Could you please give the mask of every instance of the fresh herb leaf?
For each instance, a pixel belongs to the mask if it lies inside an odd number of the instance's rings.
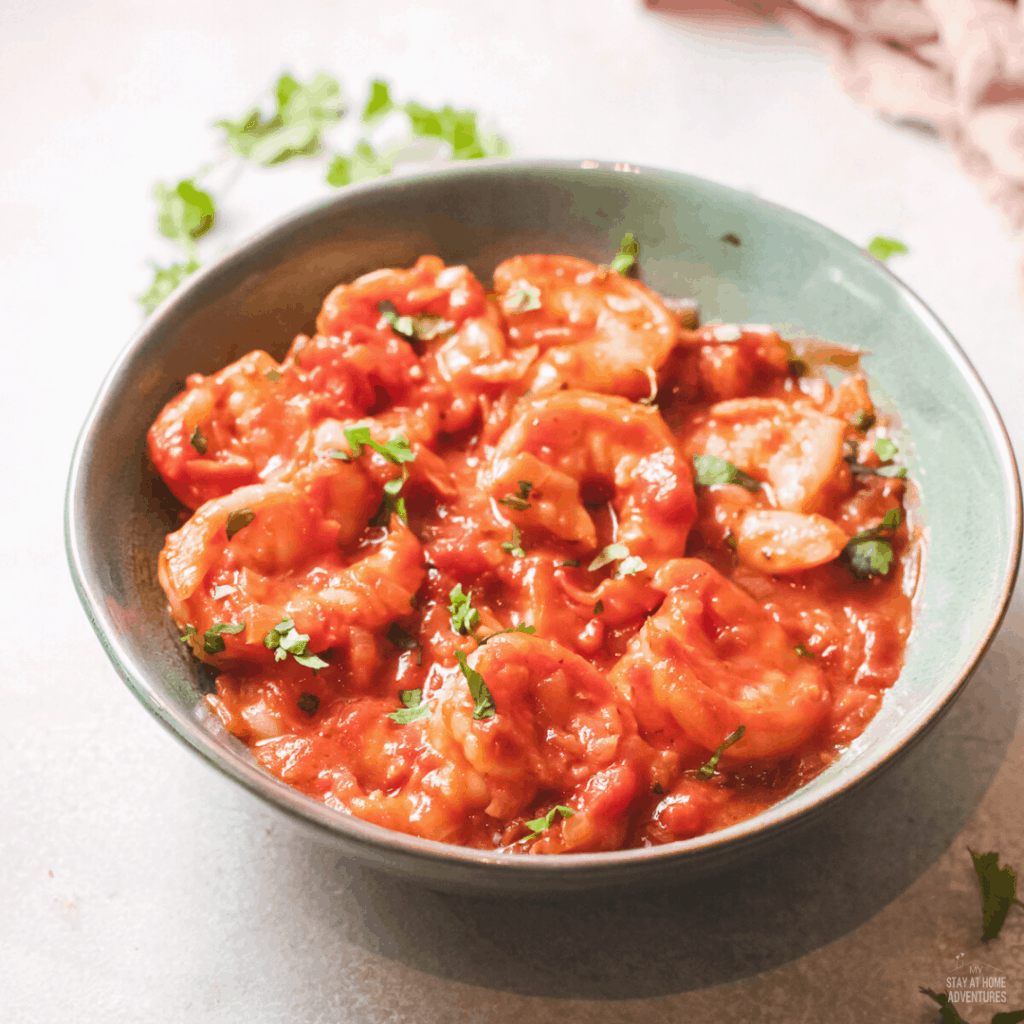
[[[282,379],[282,375],[281,372],[275,369],[266,370],[265,377],[269,382],[275,383]]]
[[[357,458],[363,455],[364,446],[368,446],[387,460],[396,465],[401,465],[415,460],[416,456],[410,447],[408,440],[401,434],[394,435],[386,444],[382,445],[371,438],[369,426],[345,428],[344,434],[351,448],[352,455]],[[337,449],[331,449],[328,454],[336,458],[343,458],[343,453]]]
[[[393,302],[389,300],[381,300],[377,307],[379,313],[395,332],[409,340],[427,341],[452,330],[455,324],[438,316],[431,314],[421,314],[400,316]]]
[[[199,425],[197,424],[192,433],[189,440],[191,445],[198,454],[202,455],[206,454],[208,447],[208,440],[201,432]]]
[[[512,541],[503,542],[502,547],[505,551],[516,557],[525,557],[525,553],[521,543],[521,533],[518,527],[513,525]]]
[[[541,308],[540,291],[537,287],[523,283],[517,288],[509,292],[502,300],[502,309],[509,314],[517,314],[539,309]]]
[[[218,600],[238,591],[236,587],[231,585],[218,585],[213,592],[213,599]]]
[[[866,432],[876,421],[876,417],[874,413],[861,409],[851,418],[850,422],[854,429],[862,433]]]
[[[615,561],[629,558],[629,552],[628,547],[620,543],[614,543],[605,547],[592,561],[588,567],[588,571],[596,571]]]
[[[965,1024],[955,1007],[950,1001],[946,992],[936,992],[928,988],[920,987],[921,993],[927,995],[939,1005],[940,1009],[941,1024]]]
[[[396,108],[392,100],[387,82],[380,80],[375,80],[371,83],[370,92],[360,118],[361,122],[368,125],[376,123]]]
[[[907,475],[907,467],[899,465],[888,465],[876,467],[867,466],[855,463],[851,463],[849,466],[851,474],[863,476],[869,475],[890,478],[906,479]]]
[[[987,941],[998,936],[1012,905],[1024,906],[1016,897],[1016,872],[1007,865],[998,867],[999,853],[976,854],[970,851],[982,894],[983,941]]]
[[[882,462],[888,462],[892,460],[898,452],[898,448],[889,438],[879,437],[874,442],[874,450]]]
[[[646,563],[638,556],[630,556],[621,561],[617,569],[616,578],[621,578],[647,569]]]
[[[294,660],[299,664],[312,670],[315,674],[317,670],[328,667],[329,663],[321,658],[314,654],[301,654],[299,655],[294,655]]]
[[[738,540],[734,533],[729,528],[724,535],[724,542],[734,553],[738,548]]]
[[[696,477],[696,483],[703,486],[711,486],[731,484],[739,485],[750,491],[756,491],[760,489],[760,483],[726,460],[712,455],[693,455],[693,461]]]
[[[298,698],[297,703],[298,708],[311,717],[315,714],[319,707],[320,699],[317,695],[303,692]]]
[[[467,681],[468,687],[475,704],[472,717],[475,721],[494,717],[496,709],[493,697],[481,675],[468,666],[465,653],[461,650],[454,653],[461,671]]]
[[[593,615],[596,616],[601,614],[605,611],[603,600],[598,600],[593,609]]]
[[[385,635],[388,640],[396,647],[405,650],[413,650],[420,646],[419,642],[416,639],[397,623],[393,623],[390,627]]]
[[[198,634],[198,630],[190,624],[187,624],[184,632],[179,638],[182,642],[186,642],[191,637]]]
[[[892,255],[904,254],[910,252],[906,245],[897,240],[876,235],[867,245],[867,251],[875,258],[881,262],[886,262]]]
[[[664,795],[664,790],[659,782],[655,782],[653,788],[653,792],[659,795]]]
[[[532,635],[536,634],[536,628],[531,625],[527,625],[523,623],[519,623],[513,627],[509,627],[495,632],[482,637],[475,637],[481,646],[494,637],[514,632]]]
[[[154,278],[152,283],[146,291],[137,297],[137,302],[144,308],[147,313],[152,313],[181,283],[184,279],[199,269],[200,263],[192,256],[187,263],[175,263],[164,269],[154,265]]]
[[[180,180],[173,189],[159,182],[154,188],[154,196],[158,203],[158,229],[162,235],[183,245],[189,252],[192,243],[213,227],[215,216],[215,209],[212,197],[208,193],[198,189],[192,179]]]
[[[451,146],[451,160],[465,160],[496,156],[507,156],[510,151],[508,144],[500,137],[493,133],[481,132],[478,126],[476,113],[469,110],[456,110],[450,106],[434,110],[414,102],[407,102],[403,108],[409,119],[412,135],[423,138],[435,138]]]
[[[626,233],[621,240],[619,252],[613,258],[610,264],[611,270],[624,275],[634,264],[639,253],[639,246],[632,233]]]
[[[715,772],[719,761],[724,750],[736,743],[745,735],[745,725],[740,725],[734,732],[727,736],[715,751],[707,763],[696,771],[696,775],[701,778],[706,780],[711,778]]]
[[[579,567],[580,565],[579,560],[573,559],[571,560],[567,560],[559,563],[559,567]]]
[[[363,452],[363,446],[369,442],[370,438],[370,434],[369,427],[364,426],[360,427],[352,427],[344,429],[344,434],[350,446],[353,456],[357,458],[362,456]]]
[[[519,497],[514,495],[511,495],[498,499],[498,503],[515,511],[524,511],[529,508],[532,507],[530,503]]]
[[[472,591],[464,594],[460,583],[450,591],[450,600],[449,609],[453,631],[463,635],[471,635],[479,624],[480,620],[479,612],[472,606]]]
[[[556,814],[560,814],[563,819],[571,818],[575,813],[573,809],[564,805],[556,805],[543,817],[526,822],[526,826],[535,834],[539,834],[552,826],[554,822]]]
[[[225,649],[225,642],[220,634],[225,633],[232,635],[237,635],[245,629],[245,623],[237,625],[217,622],[204,633],[204,649],[206,653],[211,654],[222,653]]]
[[[814,655],[803,643],[799,643],[793,648],[799,657],[814,659]]]
[[[220,120],[215,125],[225,130],[227,143],[238,155],[263,166],[270,166],[298,157],[315,155],[320,149],[324,130],[340,120],[345,112],[339,82],[330,75],[319,72],[307,86],[286,73],[279,78],[274,91],[277,108],[271,117],[264,120],[258,108],[254,108],[236,121]]]
[[[899,508],[892,508],[886,512],[881,523],[877,526],[860,532],[847,543],[839,558],[846,564],[850,572],[858,579],[867,579],[877,576],[886,576],[890,570],[894,555],[890,540],[891,534],[899,527],[901,520]]]
[[[431,710],[429,705],[422,701],[422,689],[412,689],[400,691],[399,697],[403,707],[388,714],[388,718],[401,725],[405,725],[431,716]]]
[[[233,511],[228,516],[226,522],[226,533],[229,541],[242,529],[252,523],[256,517],[255,512],[249,508],[245,508]]]
[[[335,154],[331,159],[325,175],[325,181],[333,187],[337,188],[365,180],[371,180],[391,173],[393,166],[392,160],[384,155],[377,152],[366,139],[361,139],[355,146],[351,155]]]
[[[346,463],[350,463],[352,459],[351,455],[343,450],[339,449],[330,449],[326,452],[328,456],[337,459]]]
[[[267,648],[275,651],[275,661],[284,661],[290,653],[297,663],[314,671],[327,667],[329,663],[318,656],[307,652],[307,645],[310,638],[308,634],[299,634],[295,628],[293,620],[289,618],[282,621],[264,635],[263,644]]]

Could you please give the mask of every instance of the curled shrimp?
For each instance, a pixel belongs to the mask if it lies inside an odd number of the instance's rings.
[[[723,458],[754,478],[770,483],[778,508],[798,512],[812,512],[820,507],[830,489],[846,489],[849,484],[849,472],[843,460],[843,443],[846,425],[843,421],[809,408],[798,408],[778,399],[744,398],[714,404],[698,422],[685,443],[690,454],[706,454]]]
[[[737,764],[786,755],[813,733],[830,708],[830,696],[817,666],[796,655],[782,628],[760,604],[705,563],[696,559],[679,559],[665,564],[651,585],[667,594],[661,608],[648,619],[608,677],[630,701],[642,735],[658,747],[682,746],[680,753],[715,750],[725,737],[744,725],[745,735],[722,753],[722,763]]]
[[[681,363],[676,374],[696,385],[696,397],[713,402],[737,398],[774,379],[789,374],[789,355],[778,334],[766,325],[748,324],[743,325],[719,324],[705,326],[692,330],[681,329],[676,353]]]
[[[266,633],[282,620],[292,619],[298,632],[309,636],[308,651],[324,650],[340,642],[352,627],[375,631],[409,610],[409,602],[424,577],[421,545],[396,515],[384,539],[367,545],[353,562],[338,549],[340,522],[328,518],[306,493],[293,485],[280,483],[243,487],[228,496],[207,502],[182,528],[168,536],[159,560],[158,573],[176,619],[196,629],[192,647],[201,654],[203,634],[217,623],[246,626],[239,634],[222,633],[228,657],[260,661],[274,655],[262,645]],[[230,519],[233,536],[227,535]]]
[[[537,345],[544,351],[525,380],[535,394],[566,387],[639,399],[650,395],[653,377],[665,362],[676,343],[680,325],[658,296],[635,280],[571,256],[527,255],[506,260],[494,270],[494,281],[508,325],[508,335],[513,346],[525,348]]]
[[[631,403],[625,398],[567,391],[521,402],[511,423],[496,446],[491,463],[480,472],[479,487],[498,501],[521,493],[520,481],[529,484],[528,509],[511,508],[502,513],[521,527],[537,527],[591,551],[597,544],[595,524],[583,505],[581,494],[596,486],[611,491],[610,503],[618,518],[617,540],[643,559],[652,570],[668,558],[682,555],[696,510],[690,466],[656,409]]]

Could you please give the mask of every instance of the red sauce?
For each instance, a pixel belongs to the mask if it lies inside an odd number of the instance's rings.
[[[834,389],[823,379],[795,376],[786,348],[769,328],[725,325],[686,330],[658,297],[634,280],[570,257],[526,255],[501,264],[489,295],[467,270],[424,256],[412,270],[383,270],[335,289],[324,302],[314,337],[298,336],[281,364],[258,350],[210,377],[193,375],[149,431],[151,459],[192,517],[168,539],[158,567],[172,615],[198,656],[220,671],[208,705],[269,772],[327,805],[395,830],[468,846],[549,853],[643,846],[693,837],[753,816],[820,772],[863,730],[899,673],[909,629],[915,562],[902,519],[903,483],[887,449],[864,380],[852,374]]]

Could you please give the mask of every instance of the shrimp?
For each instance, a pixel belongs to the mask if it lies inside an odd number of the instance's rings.
[[[831,698],[818,666],[796,655],[782,628],[760,604],[705,563],[696,559],[678,559],[664,565],[651,585],[667,594],[661,608],[648,619],[608,678],[634,709],[641,735],[658,746],[682,748],[681,753],[714,751],[725,737],[744,725],[745,736],[722,753],[722,764],[737,764],[784,756],[812,735],[829,711]]]
[[[748,511],[741,519],[735,531],[738,557],[747,565],[771,574],[785,574],[804,570],[830,562],[840,555],[849,539],[844,530],[831,520],[821,515],[772,510]]]
[[[677,352],[684,364],[679,371],[680,376],[696,379],[700,397],[707,401],[720,401],[748,394],[758,386],[789,373],[789,355],[778,334],[766,325],[748,324],[744,325],[718,324],[680,331]]]
[[[687,453],[713,455],[726,460],[756,479],[767,482],[771,485],[776,505],[781,509],[798,512],[814,512],[823,504],[830,490],[848,490],[850,478],[843,459],[843,443],[846,425],[843,421],[808,408],[797,408],[781,400],[764,398],[746,398],[726,401],[712,406],[705,416],[699,418],[686,443]]]
[[[690,466],[656,409],[634,404],[621,397],[566,391],[521,402],[512,422],[497,444],[491,463],[479,472],[478,486],[497,500],[521,492],[520,482],[529,483],[529,508],[502,512],[522,528],[536,527],[591,551],[597,544],[595,524],[582,504],[588,491],[595,486],[611,489],[610,505],[619,519],[616,540],[645,561],[652,571],[668,558],[682,555],[696,510]]]
[[[336,286],[326,298],[317,319],[317,332],[323,336],[339,335],[356,324],[396,337],[378,308],[379,302],[388,301],[394,305],[399,316],[430,317],[429,331],[452,330],[468,317],[482,315],[486,302],[482,286],[465,266],[446,267],[438,256],[422,256],[411,270],[383,269],[361,276],[353,282]]]
[[[474,719],[474,701],[461,670],[451,671],[439,691],[436,710],[426,729],[433,747],[442,751],[455,745],[490,797],[484,813],[506,823],[529,808],[537,796],[546,791],[583,793],[595,776],[619,763],[630,738],[636,739],[634,720],[603,675],[584,659],[551,640],[523,634],[509,634],[495,638],[469,656],[468,666],[482,677],[492,697],[495,710],[493,717]],[[624,802],[628,803],[640,782],[635,772]]]
[[[527,386],[538,394],[564,387],[621,395],[637,400],[651,393],[652,379],[670,355],[679,334],[679,324],[658,296],[636,281],[583,260],[568,256],[531,255],[509,258],[494,270],[494,281],[508,325],[507,334],[513,346],[527,348],[536,345],[545,350],[526,378]],[[540,306],[532,309],[531,296]]]
[[[291,618],[298,632],[309,636],[308,652],[324,650],[342,641],[350,629],[378,630],[409,610],[409,600],[419,587],[424,574],[422,547],[397,516],[392,517],[388,535],[351,564],[337,547],[341,524],[327,517],[305,492],[291,484],[279,483],[242,487],[228,496],[207,502],[180,530],[168,535],[157,569],[175,619],[196,629],[192,645],[198,656],[203,650],[203,634],[218,622],[245,626],[238,634],[222,633],[227,657],[262,662],[275,655],[262,645],[265,636],[278,622]],[[228,594],[217,598],[218,588],[232,588]],[[226,528],[231,517],[233,534],[229,539]],[[351,465],[343,473],[360,472]]]

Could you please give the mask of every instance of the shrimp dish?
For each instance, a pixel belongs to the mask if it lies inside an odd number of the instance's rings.
[[[185,511],[159,557],[158,575],[181,638],[210,671],[205,703],[269,773],[331,808],[406,834],[481,849],[547,854],[643,847],[689,839],[753,817],[825,769],[866,726],[902,668],[919,556],[905,523],[903,458],[860,373],[819,373],[768,325],[698,324],[694,306],[663,299],[627,272],[561,255],[523,255],[500,263],[487,290],[468,269],[425,255],[410,269],[382,269],[336,287],[324,300],[313,332],[296,337],[281,362],[258,350],[208,376],[193,374],[148,431],[149,457]]]

